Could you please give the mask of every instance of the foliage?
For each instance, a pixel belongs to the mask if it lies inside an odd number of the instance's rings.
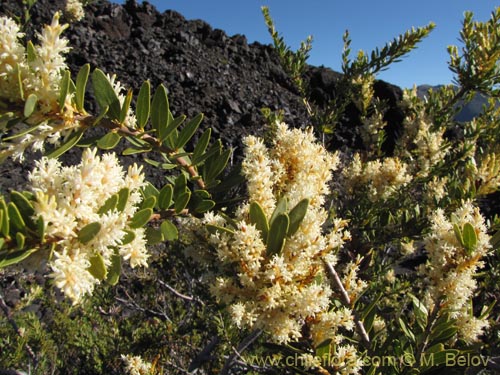
[[[328,142],[318,143],[313,130],[291,129],[282,122],[282,112],[262,111],[271,124],[266,141],[252,136],[244,139],[246,150],[240,173],[247,182],[248,197],[233,212],[213,197],[231,186],[220,182],[231,154],[207,130],[192,144],[204,115],[173,117],[164,85],[153,90],[147,80],[137,91],[124,89],[114,76],[86,64],[77,72],[69,72],[64,57],[68,49],[58,12],[41,33],[38,42],[26,41],[19,25],[30,17],[0,19],[0,160],[22,159],[31,147],[40,158],[30,175],[27,190],[0,197],[0,272],[6,279],[18,270],[10,285],[26,294],[12,299],[1,293],[0,367],[18,368],[35,373],[161,373],[205,371],[209,373],[400,374],[432,373],[443,370],[464,373],[474,366],[486,371],[495,367],[494,348],[499,346],[497,313],[500,243],[500,218],[482,209],[484,201],[500,188],[499,107],[493,98],[480,116],[464,124],[453,120],[458,107],[477,91],[498,98],[500,43],[500,7],[487,22],[476,22],[466,13],[461,35],[464,48],[449,47],[450,64],[458,87],[445,86],[420,100],[413,89],[405,92],[402,104],[406,115],[392,149],[385,150],[384,104],[374,97],[375,75],[407,54],[434,28],[433,24],[407,32],[381,48],[350,61],[350,34],[344,33],[343,74],[338,83],[339,95],[323,108],[311,101],[305,76],[312,37],[293,53],[276,30],[266,6],[262,11],[284,69],[298,88],[320,138],[332,135],[349,105],[359,110],[361,148],[344,152],[328,149]],[[141,166],[121,167],[122,159],[140,153],[148,164],[166,175],[166,182],[158,187],[145,180]],[[70,150],[82,149],[80,165],[64,166],[59,158]],[[100,113],[89,113],[88,87]],[[114,153],[97,154],[123,148],[120,161]],[[73,8],[76,22],[81,10]]]

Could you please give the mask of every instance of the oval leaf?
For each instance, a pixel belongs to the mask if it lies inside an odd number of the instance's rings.
[[[136,237],[135,232],[128,230],[124,231],[126,232],[125,236],[123,237],[121,241],[121,245],[125,245],[131,243]]]
[[[84,112],[84,106],[85,92],[89,74],[90,70],[90,64],[86,63],[80,70],[77,76],[76,81],[75,101],[77,109],[81,112]]]
[[[63,154],[76,145],[82,136],[85,130],[83,129],[77,131],[70,136],[65,143],[58,148],[54,150],[46,156],[49,158],[56,158]]]
[[[255,224],[257,230],[261,232],[262,239],[266,242],[268,237],[269,229],[269,224],[263,209],[258,202],[251,202],[249,209],[249,218],[251,223]]]
[[[173,191],[173,187],[171,184],[167,184],[160,190],[158,198],[158,205],[161,210],[164,210],[169,208],[172,202]]]
[[[99,69],[95,69],[92,75],[92,82],[94,90],[94,94],[98,104],[102,112],[104,108],[108,107],[108,113],[111,119],[115,120],[119,119],[121,107],[118,97],[113,88],[109,80],[105,74]]]
[[[0,268],[3,268],[20,262],[28,257],[34,252],[38,249],[31,249],[27,250],[25,249],[21,249],[23,250],[18,250],[14,251],[10,250],[1,250],[0,253]]]
[[[115,209],[118,202],[118,194],[114,194],[106,200],[104,204],[101,206],[97,212],[100,215],[102,215],[106,213]]]
[[[309,199],[302,199],[289,213],[290,225],[288,231],[287,236],[291,236],[296,233],[300,226],[306,214],[308,207],[309,203]]]
[[[163,221],[160,227],[160,228],[165,240],[170,241],[174,241],[178,239],[178,231],[176,226],[168,220],[164,220],[166,221]]]
[[[140,129],[143,129],[147,122],[149,118],[150,112],[150,85],[149,81],[145,81],[142,85],[137,99],[136,112],[137,124]]]
[[[180,132],[176,142],[176,149],[180,149],[186,145],[192,137],[198,128],[203,118],[203,114],[200,113],[187,123],[186,125]]]
[[[115,132],[109,132],[97,141],[97,146],[102,149],[105,150],[109,150],[114,148],[119,142],[121,138],[122,137]]]
[[[156,203],[156,198],[153,194],[145,199],[144,200],[141,205],[141,209],[151,208],[152,209],[155,207]]]
[[[37,97],[35,94],[30,94],[27,99],[24,106],[24,111],[23,113],[25,117],[30,117],[31,115],[34,111],[35,110],[38,98]]]
[[[121,262],[122,264],[121,256],[116,252],[112,255],[111,260],[111,264],[108,268],[107,279],[106,281],[111,285],[116,285],[118,282],[120,276],[121,270]]]
[[[119,212],[123,212],[124,211],[130,195],[130,190],[127,188],[122,188],[118,193],[118,201],[116,207],[116,208]]]
[[[466,251],[467,255],[471,255],[475,248],[477,244],[477,236],[474,227],[469,223],[465,223],[462,231],[462,235],[464,247]]]
[[[61,80],[60,87],[60,92],[58,101],[59,107],[59,109],[63,109],[65,105],[66,98],[70,89],[70,82],[71,80],[70,75],[70,71],[66,70]]]
[[[189,201],[191,196],[191,192],[189,191],[188,191],[184,193],[179,195],[180,196],[176,197],[176,200],[174,204],[176,214],[177,213],[179,213],[185,209]]]
[[[201,202],[197,204],[194,210],[194,212],[199,213],[204,213],[208,211],[214,207],[216,203],[214,201],[210,200],[202,200]]]
[[[89,224],[88,224],[81,229],[78,234],[78,239],[82,244],[86,244],[96,237],[96,236],[99,232],[101,228],[101,224],[98,222],[94,222]]]
[[[157,133],[157,137],[161,140],[166,132],[168,125],[168,118],[169,106],[166,88],[161,84],[157,89],[154,94],[152,103],[151,108],[151,122],[153,126]]]
[[[139,211],[132,217],[129,224],[130,228],[138,228],[142,227],[148,223],[152,215],[153,211],[151,208],[147,208]]]
[[[16,231],[24,231],[26,225],[17,207],[13,202],[9,202],[7,207],[8,209],[8,220],[10,221],[11,225],[11,230],[13,229]]]
[[[285,238],[288,231],[289,225],[289,218],[287,214],[278,214],[272,223],[268,234],[267,243],[267,248],[266,250],[268,258],[272,257],[275,254],[280,254],[284,246],[285,242]]]
[[[107,276],[107,271],[104,260],[101,254],[97,254],[89,258],[90,266],[87,270],[89,271],[92,276],[99,280],[104,280]]]
[[[192,159],[193,166],[194,165],[196,165],[200,163],[202,155],[203,155],[207,148],[210,140],[211,134],[211,128],[208,128],[202,135],[197,142],[193,152]]]

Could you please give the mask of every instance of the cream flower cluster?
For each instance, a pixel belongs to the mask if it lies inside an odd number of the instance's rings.
[[[64,115],[57,123],[47,121],[51,114],[60,112],[59,106],[60,86],[62,75],[67,66],[63,55],[69,51],[68,40],[60,36],[68,25],[60,25],[59,20],[60,14],[56,12],[50,25],[46,25],[38,36],[39,44],[26,49],[19,41],[23,36],[18,25],[11,19],[7,17],[0,17],[0,99],[24,105],[23,101],[33,94],[37,99],[37,108],[31,117],[17,124],[13,134],[21,132],[35,125],[39,126],[34,130],[9,142],[2,143],[0,154],[0,160],[12,155],[16,159],[22,160],[25,149],[32,145],[35,150],[43,149],[44,142],[57,144],[61,136],[68,136],[74,128],[78,127],[73,118],[73,109],[70,104],[71,96],[67,95],[65,104]]]
[[[348,190],[352,192],[362,187],[368,188],[368,196],[371,201],[384,200],[388,198],[400,188],[405,186],[412,181],[412,177],[408,172],[409,168],[406,163],[396,157],[386,157],[382,161],[378,160],[369,161],[363,164],[359,154],[355,154],[351,163],[344,172],[347,182]]]
[[[121,359],[124,361],[125,367],[127,374],[132,375],[147,375],[151,374],[152,364],[143,360],[140,356],[133,356],[128,354],[126,355],[121,355]]]
[[[484,219],[481,215],[478,208],[473,206],[470,202],[466,202],[451,215],[451,219],[447,218],[441,209],[437,209],[431,220],[432,224],[431,232],[425,240],[425,248],[428,253],[428,262],[420,268],[419,272],[429,284],[426,290],[426,299],[430,311],[437,302],[449,312],[451,317],[458,320],[459,335],[466,341],[471,342],[476,341],[483,329],[488,326],[487,321],[475,318],[469,310],[469,305],[476,286],[475,275],[478,269],[483,266],[482,258],[486,255],[491,247]],[[466,227],[473,228],[476,241],[465,243],[469,240],[460,237],[471,237]]]
[[[210,213],[205,216],[202,224],[225,229],[210,234],[208,240],[215,250],[217,259],[215,263],[219,271],[211,290],[218,300],[227,305],[233,320],[239,327],[260,328],[270,332],[274,341],[284,343],[302,338],[303,325],[311,323],[314,343],[319,344],[326,337],[331,338],[335,336],[339,344],[343,339],[338,333],[340,327],[353,329],[353,320],[350,309],[329,310],[332,293],[324,271],[324,259],[335,264],[336,258],[332,251],[338,248],[351,236],[345,229],[346,221],[335,219],[328,233],[324,234],[324,226],[328,216],[323,206],[332,172],[337,166],[337,156],[330,154],[316,142],[311,131],[292,130],[282,123],[277,125],[277,133],[271,148],[267,148],[261,139],[250,136],[245,139],[246,151],[242,170],[248,182],[249,202],[239,208],[234,219],[228,219],[218,214]],[[297,232],[286,238],[282,250],[276,253],[269,254],[262,233],[250,219],[250,203],[259,203],[269,221],[274,210],[282,199],[288,199],[290,209],[304,199],[309,199],[309,205]]]
[[[413,104],[413,100],[416,96],[416,87],[413,91],[406,90],[404,94],[404,100],[413,110],[412,114],[406,117],[403,124],[405,131],[398,143],[396,150],[396,155],[406,160],[408,159],[412,161],[411,165],[414,167],[412,174],[423,177],[427,176],[433,167],[443,160],[449,151],[449,145],[445,142],[444,135],[445,128],[435,129],[429,116],[425,112],[424,108],[418,108]]]
[[[144,186],[144,176],[136,165],[130,166],[126,175],[114,154],[105,154],[101,157],[96,155],[97,149],[86,149],[83,153],[81,163],[76,166],[62,167],[59,160],[44,158],[37,162],[36,168],[28,175],[36,198],[35,207],[35,217],[42,217],[45,224],[45,242],[55,243],[54,257],[49,264],[52,270],[51,276],[55,281],[55,285],[76,304],[86,294],[90,293],[99,280],[94,277],[89,270],[91,258],[97,256],[102,257],[105,266],[110,267],[116,248],[121,257],[129,261],[132,267],[147,266],[148,255],[146,249],[145,230],[141,228],[131,229],[127,223],[137,210],[137,205],[141,200],[140,188]],[[113,195],[124,189],[129,189],[129,196],[122,210],[114,208],[104,212],[99,212],[104,203]],[[101,226],[97,234],[88,243],[83,243],[77,238],[82,228],[97,221]],[[133,236],[132,240],[122,245],[125,235]]]
[[[82,2],[78,0],[67,0],[65,9],[65,13],[66,17],[70,19],[72,21],[79,21],[84,18],[85,14]]]

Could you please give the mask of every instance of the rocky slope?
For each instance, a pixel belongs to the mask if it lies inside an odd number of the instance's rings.
[[[260,108],[267,107],[273,110],[284,109],[286,121],[293,126],[304,126],[308,124],[306,112],[296,89],[279,65],[278,59],[271,46],[257,43],[248,44],[246,37],[242,35],[229,36],[222,30],[213,28],[202,20],[188,21],[180,14],[174,11],[158,12],[151,4],[129,1],[123,6],[103,1],[97,1],[86,9],[86,16],[82,21],[72,24],[65,34],[73,48],[67,58],[74,75],[82,65],[88,62],[93,68],[98,67],[109,73],[114,73],[123,84],[137,93],[143,81],[150,79],[153,88],[162,83],[169,89],[171,107],[174,114],[184,113],[189,117],[201,112],[205,113],[204,127],[212,127],[215,135],[221,137],[226,145],[239,148],[242,135],[261,133],[264,119],[260,112]],[[311,89],[319,100],[323,102],[334,95],[338,74],[328,68],[311,68],[308,73]],[[395,120],[400,119],[401,113],[396,107],[396,102],[401,96],[401,89],[383,82],[377,82],[376,95],[389,101],[390,107],[388,117]],[[55,10],[63,7],[64,1],[39,0],[33,9],[32,23],[39,25],[49,22]],[[1,1],[0,13],[18,13],[15,1]],[[340,131],[337,145],[355,142],[352,134]],[[357,114],[351,110],[344,123],[352,123]],[[27,36],[34,36],[31,30]]]

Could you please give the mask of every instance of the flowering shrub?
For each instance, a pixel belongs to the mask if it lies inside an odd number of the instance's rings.
[[[281,115],[266,112],[272,122],[269,140],[250,136],[244,139],[245,153],[240,172],[246,180],[247,196],[237,197],[240,204],[233,210],[212,198],[223,172],[231,153],[206,130],[192,147],[188,145],[204,116],[198,115],[184,124],[185,116],[174,117],[169,108],[166,88],[160,85],[153,94],[146,80],[135,98],[113,75],[84,65],[74,78],[63,58],[69,47],[57,14],[38,36],[38,44],[24,41],[20,25],[9,17],[0,17],[0,160],[23,159],[28,148],[44,153],[29,176],[28,190],[0,197],[0,268],[17,265],[42,271],[79,309],[103,281],[115,286],[122,272],[121,263],[126,260],[132,268],[150,266],[149,245],[178,239],[178,226],[182,237],[177,245],[198,262],[196,282],[211,293],[205,301],[179,292],[163,281],[155,280],[185,302],[219,307],[215,317],[203,316],[217,325],[217,334],[183,372],[192,372],[202,367],[221,340],[222,354],[218,360],[221,374],[243,371],[325,374],[399,374],[432,372],[466,353],[489,354],[483,368],[494,368],[496,361],[491,350],[498,342],[498,322],[492,319],[499,277],[498,258],[500,218],[481,211],[481,200],[498,191],[500,110],[493,98],[481,115],[466,124],[454,121],[456,107],[469,100],[476,91],[498,98],[500,42],[498,34],[500,7],[495,10],[488,22],[475,22],[467,12],[462,30],[463,50],[450,46],[450,69],[456,73],[457,88],[445,87],[428,93],[426,101],[418,98],[414,89],[404,92],[405,119],[392,149],[388,150],[384,106],[374,95],[375,74],[414,48],[435,26],[413,29],[371,55],[361,52],[351,62],[349,34],[344,34],[343,71],[339,95],[323,109],[311,100],[304,75],[312,38],[293,53],[277,33],[267,8],[262,10],[282,64],[303,97],[313,127],[306,130],[294,129],[277,120]],[[122,141],[129,143],[122,155],[156,153],[146,161],[167,174],[167,184],[157,187],[145,180],[141,166],[133,165],[125,173],[115,153],[100,154],[100,150],[112,150]],[[329,149],[330,139],[350,103],[360,112],[356,134],[362,147],[344,152]],[[150,363],[130,353],[117,358],[130,374],[160,373],[159,355]],[[75,146],[84,148],[79,165],[63,166],[57,158]],[[151,324],[171,324],[169,314],[145,309],[129,299],[127,306],[161,319]],[[16,335],[21,339],[26,332],[18,327],[0,293],[0,306]],[[68,1],[66,11],[71,20],[81,19],[83,2]],[[89,77],[99,114],[89,114],[85,96]],[[87,129],[99,127],[107,132],[97,139],[83,139]],[[37,354],[25,342],[29,359],[36,365]],[[31,302],[40,291],[36,289],[25,299]],[[169,333],[178,329],[161,325]],[[245,349],[256,356],[243,357]],[[105,317],[116,313],[99,310]]]

